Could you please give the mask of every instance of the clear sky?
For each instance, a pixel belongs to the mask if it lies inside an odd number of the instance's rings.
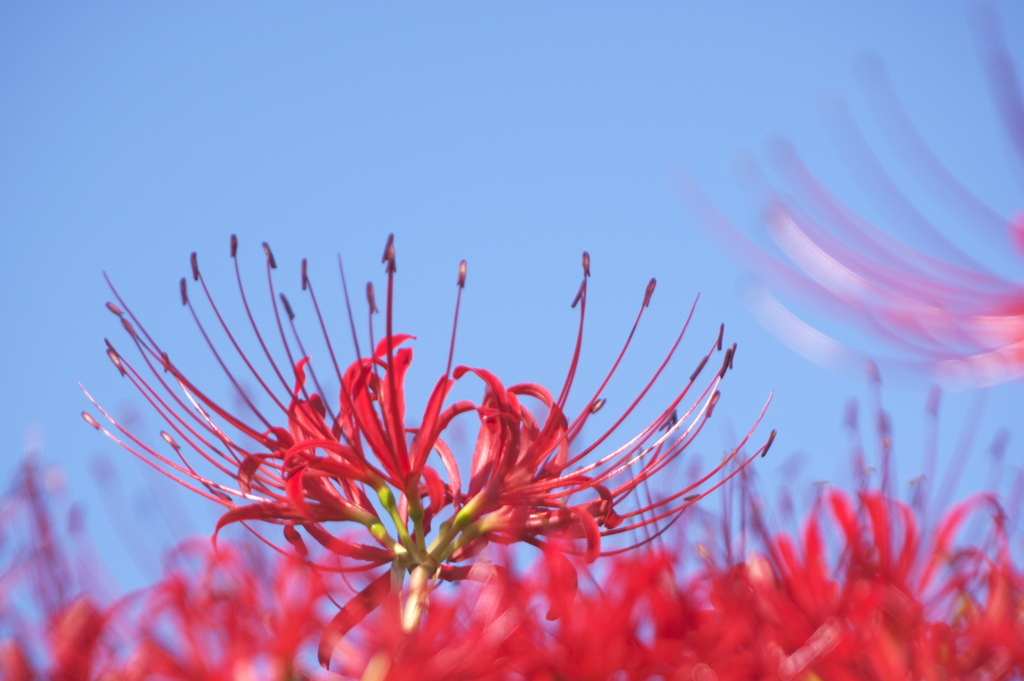
[[[822,110],[841,97],[869,136],[873,134],[856,67],[868,55],[878,55],[917,128],[943,162],[997,211],[1008,216],[1024,208],[1022,169],[1014,164],[980,62],[970,3],[819,2],[412,4],[145,3],[89,5],[7,2],[0,5],[0,226],[6,255],[0,274],[6,312],[0,332],[0,477],[12,474],[27,440],[44,443],[45,460],[64,469],[63,498],[84,503],[90,529],[126,584],[153,577],[154,565],[131,568],[116,537],[94,471],[97,459],[111,461],[125,491],[111,506],[118,523],[146,528],[138,540],[163,545],[172,534],[152,512],[154,492],[171,508],[189,497],[140,475],[137,464],[82,422],[80,381],[117,414],[137,413],[137,429],[152,441],[161,426],[104,356],[104,336],[128,343],[110,312],[104,270],[165,348],[196,381],[228,396],[229,382],[217,370],[177,296],[193,250],[223,305],[236,309],[227,239],[237,232],[250,294],[268,314],[259,242],[269,241],[280,266],[276,284],[291,297],[300,321],[312,322],[299,286],[299,261],[306,256],[314,282],[331,307],[332,339],[352,357],[336,284],[335,254],[342,253],[355,291],[371,278],[383,287],[380,255],[388,233],[395,232],[398,252],[397,329],[420,336],[408,388],[414,414],[445,365],[458,260],[470,262],[455,361],[490,368],[508,383],[529,380],[558,388],[570,357],[576,318],[569,305],[579,283],[581,250],[591,252],[593,274],[579,398],[592,389],[615,355],[652,275],[659,285],[634,353],[608,392],[609,408],[624,405],[659,362],[698,291],[702,301],[676,367],[642,411],[653,415],[686,376],[722,321],[739,350],[715,419],[696,448],[708,462],[752,419],[771,390],[776,396],[761,431],[780,430],[770,457],[757,464],[768,485],[810,489],[813,480],[842,481],[848,470],[847,441],[841,426],[845,402],[868,394],[862,377],[833,375],[794,354],[759,326],[739,301],[744,272],[712,244],[680,201],[679,177],[687,172],[744,231],[758,235],[757,208],[739,188],[731,168],[748,155],[764,163],[766,142],[781,136],[792,143],[817,175],[857,210],[871,218],[873,207],[847,170]],[[1024,452],[1022,385],[992,388],[959,492],[980,488],[988,465],[984,450],[1000,425],[1013,431],[1008,460],[1019,468]],[[925,381],[885,386],[884,398],[893,413],[900,480],[920,473]],[[950,457],[971,396],[959,393],[944,400],[940,451]],[[1018,66],[1024,70],[1024,4],[995,3]],[[1020,263],[994,252],[1001,272],[1019,278]],[[795,456],[803,465],[798,484],[784,464]]]

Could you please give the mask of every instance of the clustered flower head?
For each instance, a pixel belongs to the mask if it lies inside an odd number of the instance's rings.
[[[571,418],[565,411],[580,360],[590,267],[589,254],[583,254],[583,279],[572,306],[579,308],[579,329],[564,383],[557,395],[532,382],[508,386],[486,369],[452,365],[455,328],[446,371],[438,378],[419,420],[410,425],[405,406],[405,379],[412,362],[411,336],[394,332],[392,312],[397,264],[393,237],[389,237],[382,260],[387,277],[384,335],[374,345],[372,320],[377,308],[372,285],[367,286],[372,354],[363,356],[345,294],[357,359],[342,371],[326,330],[328,318],[321,314],[305,259],[301,269],[301,288],[307,291],[340,388],[335,401],[324,392],[295,325],[294,309],[285,295],[275,296],[273,271],[278,267],[269,246],[264,244],[269,294],[285,360],[276,359],[243,290],[235,236],[230,241],[242,305],[272,375],[262,377],[223,318],[192,254],[192,275],[234,352],[274,405],[264,413],[242,392],[249,414],[243,416],[221,405],[176,366],[115,291],[117,302],[108,304],[142,357],[138,367],[108,342],[107,355],[167,423],[162,451],[145,443],[93,402],[114,428],[108,429],[86,412],[85,420],[183,485],[227,508],[215,529],[231,523],[257,521],[283,526],[284,538],[301,556],[309,556],[308,537],[342,561],[323,569],[382,570],[332,618],[323,635],[319,659],[326,667],[338,642],[357,623],[391,596],[400,598],[409,579],[401,629],[416,631],[436,580],[459,581],[471,576],[473,560],[488,543],[557,546],[588,561],[650,541],[670,526],[679,514],[730,479],[770,447],[774,432],[753,453],[741,454],[765,410],[737,446],[701,478],[655,498],[645,485],[675,461],[700,433],[720,398],[719,385],[734,362],[736,345],[723,350],[722,330],[674,397],[642,431],[612,449],[607,443],[666,368],[686,330],[690,317],[647,385],[606,431],[585,446],[578,441],[585,424],[606,403],[601,395],[625,353],[655,289],[653,278],[647,287],[639,311],[618,358],[579,414]],[[468,471],[462,468],[445,435],[452,421],[462,415],[475,415],[479,430]],[[237,375],[200,320],[183,277],[180,296],[229,381],[241,390]],[[484,385],[481,401],[448,401],[454,384],[473,376]],[[723,352],[720,367],[701,388],[694,385],[715,352]],[[639,530],[647,533],[624,546],[605,548],[602,539],[617,535],[639,537]],[[465,260],[459,265],[456,322],[466,275]],[[213,474],[200,473],[194,459],[203,459]]]

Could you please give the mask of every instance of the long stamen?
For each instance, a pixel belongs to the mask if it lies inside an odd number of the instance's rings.
[[[194,321],[209,349],[235,389],[237,394],[241,395],[245,403],[258,419],[269,429],[271,425],[255,405],[229,369],[209,337],[188,297],[183,296],[186,304]],[[268,390],[267,391],[285,412],[284,405],[279,402],[274,394]],[[182,279],[182,291],[186,280]]]
[[[393,233],[388,238],[382,261],[385,265],[388,278],[385,319],[387,344],[387,374],[389,402],[388,409],[382,409],[395,451],[396,466],[402,476],[409,473],[405,427],[401,420],[402,411],[399,406],[394,359],[393,309],[394,275],[397,269]]]
[[[278,367],[266,345],[253,316],[245,294],[237,258],[237,238],[232,234],[231,243],[231,255],[234,265],[237,283],[242,302],[251,327],[254,332],[264,354],[281,383],[287,393],[290,394],[291,387]],[[268,269],[273,261],[273,255],[266,248]],[[272,299],[272,304],[276,313],[276,305]]]
[[[347,287],[342,260],[340,254],[338,254],[338,264],[341,282],[342,284],[348,318],[357,361],[363,359],[358,340],[358,336],[353,316],[350,298]],[[372,347],[372,339],[371,341],[371,349]]]
[[[337,378],[340,384],[343,379],[341,370],[336,358],[331,341],[324,322],[313,288],[312,283],[307,274],[307,261],[304,257],[302,261],[301,271],[302,289],[308,290],[311,298],[318,321],[334,367],[336,372]]]
[[[267,279],[271,305],[274,313],[275,321],[284,349],[290,365],[294,367],[296,363],[287,340],[283,325],[280,318],[280,313],[277,302],[275,299],[275,291],[273,283],[272,271],[277,267],[271,250],[267,242],[263,242],[262,246],[266,256],[266,263]],[[309,400],[309,394],[304,384],[299,387],[305,400]]]
[[[195,261],[195,255],[193,252],[193,277],[197,278],[204,291],[205,296],[219,323],[237,353],[251,373],[267,394],[278,406],[282,411],[287,412],[286,406],[281,402],[276,393],[272,391],[252,364],[232,333],[222,316],[207,286],[204,278]],[[232,241],[233,249],[237,247],[237,239]],[[247,397],[242,390],[243,397]]]
[[[466,260],[461,260],[459,267],[459,271],[457,283],[458,290],[453,323],[447,366],[445,375],[450,377],[454,350],[462,292],[465,286],[467,264]]]
[[[306,351],[299,335],[298,330],[294,322],[295,316],[294,312],[287,298],[284,293],[280,293],[279,298],[285,310],[292,333],[300,353],[304,357],[311,356]],[[313,365],[309,363],[306,368],[316,388],[317,392],[322,398],[326,398],[326,394],[320,384]],[[332,422],[335,420],[335,415],[333,410],[328,402],[322,399],[321,402]]]

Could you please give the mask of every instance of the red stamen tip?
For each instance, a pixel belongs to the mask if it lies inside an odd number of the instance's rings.
[[[302,290],[306,290],[308,286],[307,267],[307,259],[303,257],[301,264],[301,286]]]
[[[199,279],[199,271],[197,259],[197,254],[194,250],[190,256],[190,261],[192,272],[193,280],[196,281]]]
[[[123,316],[123,312],[117,305],[112,302],[108,302],[106,305],[107,309],[119,317]]]
[[[604,398],[600,398],[592,403],[589,410],[591,414],[595,414],[606,404],[607,400]]]
[[[232,258],[236,257],[238,244],[238,240],[236,235],[232,234],[230,237],[230,255]]]
[[[389,274],[393,273],[397,271],[394,243],[394,234],[389,234],[382,259],[381,263],[386,263],[386,272]]]
[[[761,458],[764,458],[768,452],[776,436],[777,430],[773,429],[770,434],[768,439],[761,454]]]
[[[180,291],[182,303],[183,306],[188,304],[187,284],[186,280],[183,276],[180,281]]]
[[[269,246],[268,242],[262,242],[262,246],[267,259],[269,265],[271,269],[277,269],[276,261]]]
[[[289,302],[284,293],[280,293],[279,296],[282,304],[290,321],[294,319],[295,316],[289,303]]]
[[[138,338],[137,334],[132,324],[126,319],[122,318],[121,323],[133,340],[137,340]]]
[[[180,447],[173,437],[165,431],[160,431],[160,435],[163,440],[169,444],[177,452],[180,448]]]
[[[118,369],[122,376],[127,374],[121,362],[119,354],[114,350],[112,346],[108,346],[107,354],[110,359],[113,363]]]
[[[582,260],[584,275],[584,277],[590,277],[590,257],[588,252],[584,251],[582,256]]]
[[[736,349],[736,345],[735,343],[727,349],[724,356],[722,365],[718,374],[719,378],[723,378],[727,370],[732,368],[733,362],[733,356]]]
[[[709,358],[708,356],[704,356],[696,368],[691,375],[689,380],[692,382],[697,378],[705,366]]]
[[[652,296],[656,286],[656,279],[652,277],[647,286],[643,303],[643,307],[648,307]]]
[[[367,299],[370,309],[371,314],[379,311],[375,303],[375,299],[374,288],[372,282],[368,282],[366,288],[366,293]]]
[[[89,425],[98,430],[102,427],[100,425],[92,415],[85,411],[81,412],[82,417]]]
[[[458,275],[458,279],[457,284],[459,288],[464,288],[465,286],[467,266],[467,260],[462,260],[459,265]]]
[[[706,413],[706,418],[711,418],[713,411],[719,400],[721,395],[720,391],[716,391],[712,395],[709,401]]]

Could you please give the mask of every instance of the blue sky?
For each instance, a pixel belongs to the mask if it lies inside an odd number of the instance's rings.
[[[529,380],[557,388],[569,360],[576,319],[569,305],[578,285],[580,251],[590,251],[593,273],[580,398],[603,374],[627,331],[650,276],[659,285],[633,355],[608,393],[610,406],[625,403],[659,362],[698,291],[702,300],[677,365],[644,411],[654,415],[725,321],[727,342],[739,342],[736,364],[700,450],[707,461],[752,419],[771,390],[776,396],[761,431],[780,430],[771,457],[757,464],[769,488],[792,483],[785,462],[802,461],[801,480],[844,479],[848,445],[841,427],[845,402],[868,394],[862,378],[832,374],[801,359],[760,327],[739,301],[744,274],[730,256],[714,247],[680,200],[679,177],[687,172],[740,228],[758,233],[757,208],[738,187],[732,169],[740,158],[766,159],[765,143],[780,136],[790,141],[825,184],[868,217],[874,210],[843,164],[823,110],[840,96],[870,137],[873,132],[855,71],[867,54],[879,56],[911,118],[936,154],[972,189],[1005,216],[1024,208],[1022,184],[983,74],[969,3],[647,3],[425,5],[111,4],[88,6],[11,2],[0,7],[0,215],[6,255],[0,275],[6,308],[0,368],[0,476],[11,475],[28,440],[44,442],[45,459],[65,470],[64,500],[84,503],[90,527],[124,581],[137,583],[151,568],[128,567],[91,470],[98,456],[113,462],[126,491],[119,523],[134,517],[155,546],[170,539],[151,510],[153,489],[126,455],[86,426],[77,414],[88,406],[78,381],[118,414],[142,403],[104,357],[103,337],[125,338],[108,311],[104,270],[177,363],[214,391],[229,392],[177,296],[193,249],[221,302],[234,306],[228,236],[237,232],[250,294],[265,306],[260,241],[270,242],[280,267],[277,282],[310,322],[299,288],[299,261],[306,256],[318,290],[335,304],[332,339],[347,348],[334,267],[340,251],[353,289],[383,278],[379,258],[387,234],[395,232],[399,267],[396,328],[418,336],[409,400],[419,406],[445,365],[459,259],[470,263],[455,361],[489,368],[510,383]],[[1013,431],[1008,461],[1021,464],[1020,385],[992,388],[960,493],[980,487],[987,469],[984,448],[1001,425]],[[893,413],[901,480],[920,472],[925,380],[885,387],[884,398]],[[944,400],[940,450],[949,457],[972,395],[959,393]],[[1024,65],[1024,6],[995,3],[1018,65]],[[990,255],[1008,276],[1020,277],[1019,263],[998,252]],[[161,426],[141,408],[138,429],[152,439]],[[825,323],[842,338],[842,324]]]

